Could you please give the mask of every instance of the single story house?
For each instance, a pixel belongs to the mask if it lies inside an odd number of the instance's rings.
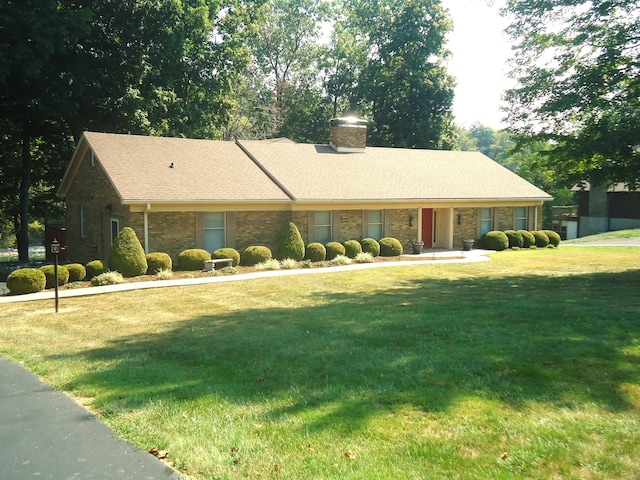
[[[606,188],[598,188],[585,181],[584,183],[573,188],[578,200],[578,237],[610,231],[636,228],[640,228],[640,191],[632,191],[624,184],[618,183]]]
[[[543,202],[552,198],[546,193],[479,152],[470,152],[366,147],[366,120],[342,118],[330,121],[330,145],[300,144],[285,140],[239,141],[234,142],[85,132],[81,138],[59,188],[58,195],[66,200],[67,212],[66,223],[69,259],[73,261],[107,260],[111,243],[119,231],[126,226],[133,228],[147,252],[164,251],[174,257],[187,248],[203,248],[209,251],[226,246],[241,251],[251,245],[266,245],[275,252],[284,226],[290,221],[296,224],[305,242],[345,241],[351,239],[395,237],[409,250],[413,240],[422,240],[426,248],[462,249],[463,239],[477,239],[490,229],[540,229]]]

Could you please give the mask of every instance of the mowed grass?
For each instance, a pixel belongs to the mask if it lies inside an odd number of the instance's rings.
[[[640,479],[640,248],[562,248],[500,252],[486,263],[413,265],[114,294],[61,300],[60,313],[54,315],[52,301],[0,305],[0,352],[20,361],[57,388],[67,391],[94,411],[120,435],[146,451],[154,447],[168,452],[167,460],[187,478],[326,479]]]

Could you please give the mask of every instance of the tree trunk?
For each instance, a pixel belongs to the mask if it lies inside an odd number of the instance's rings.
[[[30,123],[28,107],[23,114],[22,137],[22,174],[20,187],[19,208],[19,225],[17,233],[16,231],[19,259],[20,263],[29,261],[29,234],[28,230],[29,218],[29,195],[32,161],[30,146]]]

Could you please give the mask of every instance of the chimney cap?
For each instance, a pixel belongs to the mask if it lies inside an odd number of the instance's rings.
[[[342,117],[332,118],[330,121],[330,126],[347,126],[362,127],[366,127],[368,122],[366,119],[362,119],[354,116],[350,116],[346,117]]]

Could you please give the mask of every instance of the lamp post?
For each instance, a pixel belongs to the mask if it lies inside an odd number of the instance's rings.
[[[51,244],[51,252],[54,256],[54,269],[55,291],[55,312],[58,313],[59,298],[58,283],[58,256],[60,252],[60,244],[55,237]]]

